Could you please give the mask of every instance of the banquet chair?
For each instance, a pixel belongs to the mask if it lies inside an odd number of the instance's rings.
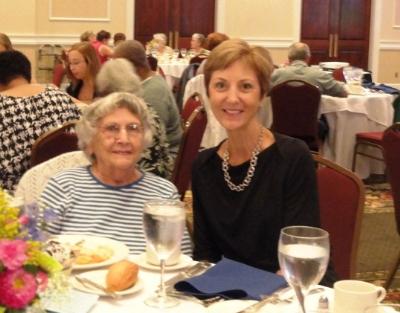
[[[183,124],[184,129],[189,119],[189,118],[196,108],[203,105],[203,102],[200,94],[196,92],[194,94],[187,99],[182,109],[181,113],[181,117]]]
[[[352,171],[355,172],[356,166],[357,156],[360,155],[373,159],[384,162],[382,142],[383,138],[383,132],[362,132],[360,133],[356,133],[356,142],[354,147],[352,165]],[[393,119],[393,123],[400,122],[400,96],[397,96],[392,103],[394,111],[394,115]],[[378,156],[371,151],[362,150],[367,147],[373,148],[374,152],[379,152]]]
[[[78,141],[76,133],[74,131],[76,121],[71,121],[55,128],[51,129],[43,134],[37,138],[32,147],[30,163],[31,167],[39,164],[51,158],[63,153],[78,150]]]
[[[340,279],[347,279],[355,277],[355,269],[362,214],[365,197],[365,192],[363,183],[355,174],[331,161],[324,158],[318,154],[313,154],[314,161],[316,162],[321,224],[322,228],[328,231],[330,236],[331,250],[331,256],[335,270]]]
[[[387,171],[388,180],[390,184],[393,198],[397,230],[400,236],[400,123],[395,123],[386,129],[383,134],[382,144]],[[400,264],[400,250],[399,255],[390,270],[384,287],[389,288],[393,280],[398,268]]]
[[[66,73],[64,65],[62,62],[56,62],[54,67],[53,72],[52,82],[55,86],[60,87],[64,77]]]
[[[198,153],[203,135],[207,122],[207,116],[203,106],[199,106],[194,110],[185,124],[184,132],[182,137],[180,146],[172,174],[171,181],[175,184],[182,199],[184,198],[185,194],[189,187],[191,179],[191,172],[192,164]]]
[[[61,171],[67,169],[91,164],[82,151],[74,151],[61,154],[31,168],[23,174],[16,188],[15,196],[23,199],[25,203],[38,202],[40,195],[44,189],[49,179]]]
[[[300,80],[289,80],[273,87],[270,92],[273,116],[272,130],[293,137],[298,138],[306,142],[311,151],[319,151],[318,124],[318,114],[321,95],[319,89],[315,86]]]
[[[333,78],[338,81],[345,82],[346,82],[346,80],[343,73],[343,66],[342,68],[338,68],[333,71],[332,74]]]

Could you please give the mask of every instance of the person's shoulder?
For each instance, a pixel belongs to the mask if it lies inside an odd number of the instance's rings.
[[[279,151],[284,158],[296,158],[300,156],[307,155],[311,154],[310,153],[309,149],[305,142],[299,139],[287,136],[282,134],[274,133],[276,144]]]
[[[156,175],[150,172],[145,172],[142,179],[142,183],[152,188],[156,189],[160,188],[172,191],[176,191],[176,188],[174,184],[170,181],[166,179]]]
[[[220,145],[219,146],[210,148],[204,150],[199,153],[194,161],[193,166],[193,168],[200,168],[206,164],[211,158],[215,156]]]
[[[87,166],[79,166],[77,167],[70,168],[68,169],[62,170],[54,175],[51,179],[58,181],[71,181],[78,182],[85,178],[89,178],[90,176]]]

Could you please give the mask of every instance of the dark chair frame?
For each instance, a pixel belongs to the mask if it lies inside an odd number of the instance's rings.
[[[302,80],[288,80],[273,87],[270,92],[271,101],[273,116],[272,130],[292,137],[298,138],[306,142],[310,149],[314,151],[318,151],[320,146],[318,135],[318,118],[321,95],[319,88]]]
[[[314,161],[317,163],[317,173],[318,185],[321,186],[323,177],[323,172],[324,168],[332,170],[339,174],[344,176],[348,179],[352,180],[359,192],[356,199],[357,207],[354,213],[353,229],[351,241],[351,248],[348,266],[344,268],[341,266],[336,266],[336,271],[340,278],[341,279],[355,279],[357,257],[360,234],[362,217],[365,199],[365,188],[363,183],[359,177],[352,172],[325,158],[318,154],[313,154]],[[336,237],[336,233],[342,233],[343,231],[344,224],[335,226],[335,233],[329,225],[332,219],[328,217],[337,213],[334,209],[335,205],[331,203],[327,204],[323,202],[323,195],[320,190],[319,194],[321,218],[321,224],[322,228],[326,229],[330,234],[331,243],[343,241]],[[335,245],[333,243],[331,256],[332,256],[334,265],[340,263],[338,260],[343,260],[342,251],[337,251],[340,249],[335,249]],[[340,199],[341,197],[341,193],[335,196],[333,187],[329,192],[329,197]],[[328,208],[332,211],[327,212]]]
[[[400,123],[395,123],[384,131],[382,142],[383,152],[387,170],[388,180],[391,186],[393,198],[395,214],[396,225],[398,234],[400,235],[400,181],[396,181],[400,178],[400,157],[398,149],[399,143],[397,145],[393,145],[393,140],[400,141]],[[385,289],[389,288],[400,265],[400,251],[399,249],[398,257],[390,268],[388,274],[384,287]],[[396,137],[393,136],[393,133],[396,133]],[[395,165],[397,168],[395,169]]]
[[[30,166],[32,167],[46,161],[51,158],[63,153],[68,152],[79,150],[78,145],[78,139],[74,129],[77,121],[71,121],[57,127],[53,128],[48,131],[44,133],[36,139],[32,147],[31,151]]]

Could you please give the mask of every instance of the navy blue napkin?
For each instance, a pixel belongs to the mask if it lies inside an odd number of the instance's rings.
[[[288,285],[282,276],[262,270],[256,268],[227,258],[224,258],[214,266],[201,275],[176,283],[175,286],[176,290],[198,296],[214,296],[218,295],[227,298],[235,299],[240,298],[260,300],[262,296],[269,295],[275,291]]]

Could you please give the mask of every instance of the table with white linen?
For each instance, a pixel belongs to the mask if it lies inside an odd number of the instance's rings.
[[[178,313],[236,313],[240,308],[249,305],[255,301],[249,302],[245,300],[230,300],[225,303],[217,303],[207,308],[204,307],[200,304],[193,301],[187,301],[181,300],[178,306],[167,309],[158,309],[147,306],[143,301],[153,295],[159,283],[159,272],[146,270],[141,268],[139,272],[139,276],[144,285],[143,289],[134,294],[126,295],[121,298],[116,300],[106,297],[101,297],[89,313],[132,313],[130,312],[151,313],[169,312]],[[295,302],[290,304],[286,303],[281,303],[276,305],[268,304],[259,313],[291,313],[295,312],[294,308],[297,308],[297,303]],[[308,307],[315,309],[317,305],[319,295],[309,296]],[[166,272],[166,279],[175,275],[180,271]],[[328,297],[332,298],[332,290],[327,287],[325,292]]]
[[[182,75],[182,74],[188,65],[188,60],[182,58],[182,59],[163,61],[159,63],[158,64],[158,65],[162,70],[165,76],[166,81],[171,90],[179,81],[179,80]]]
[[[394,111],[392,106],[393,96],[388,94],[374,93],[369,93],[365,95],[350,95],[346,98],[340,98],[322,95],[320,107],[320,113],[325,115],[327,119],[329,127],[329,135],[322,148],[322,152],[325,157],[333,161],[346,168],[351,170],[355,141],[355,134],[361,132],[366,132],[383,131],[392,124]],[[383,163],[363,156],[358,155],[357,160],[356,173],[362,178],[366,178],[372,173],[383,173],[384,169]]]

